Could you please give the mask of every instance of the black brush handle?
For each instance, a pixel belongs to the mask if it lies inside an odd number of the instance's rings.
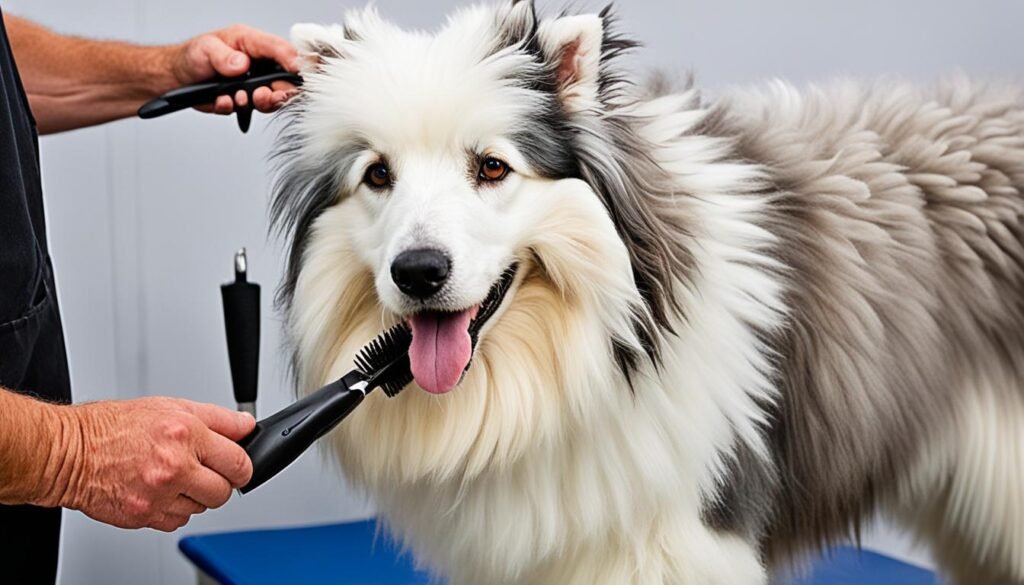
[[[260,340],[260,285],[246,281],[246,274],[244,270],[236,271],[236,281],[221,287],[229,360],[235,398],[238,405],[254,405],[257,398]]]
[[[272,478],[289,465],[311,446],[316,440],[336,426],[365,399],[366,379],[354,370],[342,378],[322,388],[265,419],[258,422],[254,431],[239,442],[251,459],[253,466],[253,475],[249,483],[240,489],[241,494],[246,494]]]
[[[158,117],[188,108],[206,104],[211,104],[221,95],[233,96],[239,91],[245,91],[248,96],[247,106],[235,107],[239,127],[243,133],[248,131],[253,111],[252,94],[258,87],[269,86],[275,81],[286,81],[297,86],[301,85],[303,80],[299,75],[289,72],[271,59],[251,59],[250,70],[239,76],[229,78],[218,75],[211,80],[173,89],[147,102],[140,107],[137,114],[140,118],[147,119]]]

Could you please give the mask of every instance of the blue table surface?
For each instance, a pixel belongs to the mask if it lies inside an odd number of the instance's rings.
[[[798,579],[780,580],[779,584],[792,585],[940,585],[940,581],[934,573],[913,565],[908,564],[874,552],[846,547],[840,547],[830,551],[815,562],[809,573]]]
[[[316,584],[361,585],[426,585],[431,583],[429,575],[415,570],[410,555],[401,553],[388,536],[377,533],[373,519],[365,521],[287,529],[262,530],[190,536],[180,540],[179,548],[194,564],[223,585]],[[795,580],[783,581],[786,585],[939,585],[938,579],[930,572],[872,552],[840,547],[834,550],[818,561],[807,575]]]

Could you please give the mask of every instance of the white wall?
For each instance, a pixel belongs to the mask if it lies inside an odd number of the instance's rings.
[[[241,245],[249,247],[252,276],[265,285],[260,409],[265,415],[290,401],[280,348],[279,321],[268,303],[281,268],[280,250],[265,239],[267,184],[265,157],[271,138],[262,119],[243,137],[232,120],[186,112],[151,122],[129,121],[42,139],[42,159],[51,237],[67,331],[75,393],[78,401],[163,394],[232,405],[217,285],[230,277],[232,252]],[[618,3],[624,27],[648,44],[636,61],[681,72],[692,68],[710,88],[780,76],[800,81],[845,74],[895,73],[924,79],[958,67],[974,73],[1017,74],[1024,70],[1019,28],[1024,19],[1024,4],[1018,0],[934,1],[880,0],[840,3],[811,0],[632,1]],[[192,571],[175,549],[176,540],[186,533],[334,521],[369,514],[368,504],[344,486],[335,470],[311,453],[272,483],[201,517],[177,534],[119,530],[99,525],[76,513],[67,514],[62,568],[64,585],[157,583],[165,585],[191,583]],[[69,33],[150,42],[174,42],[200,32],[239,21],[284,34],[293,21],[337,21],[345,8],[362,2],[239,0],[229,2],[136,0],[7,0],[4,8]],[[406,25],[432,28],[456,1],[377,0],[382,12]],[[921,560],[896,533],[883,526],[869,538],[869,545]],[[541,9],[559,9],[564,2],[540,2]]]

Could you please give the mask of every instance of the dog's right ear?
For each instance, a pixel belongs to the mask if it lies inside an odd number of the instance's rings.
[[[602,61],[602,49],[604,34],[604,15],[583,14],[557,17],[541,23],[537,34],[542,54],[552,65],[555,74],[556,88],[564,107],[571,113],[592,108],[598,103],[599,85]]]
[[[299,53],[300,74],[319,71],[328,59],[337,59],[342,57],[341,46],[348,38],[348,34],[344,26],[338,24],[327,26],[309,23],[299,23],[292,26],[290,33],[291,39]]]

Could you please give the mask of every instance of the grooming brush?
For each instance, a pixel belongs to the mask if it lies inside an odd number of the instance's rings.
[[[255,406],[257,395],[260,337],[260,286],[247,280],[247,251],[243,248],[236,253],[234,259],[235,282],[222,285],[221,290],[230,368],[231,372],[234,394],[239,410],[256,416]]]
[[[258,422],[254,431],[239,442],[252,460],[253,474],[249,483],[240,489],[241,494],[246,494],[275,476],[303,453],[319,438],[332,429],[357,407],[374,388],[381,387],[390,398],[396,395],[413,380],[408,353],[413,337],[408,325],[402,323],[384,332],[361,350],[355,360],[356,368],[341,378],[329,384],[271,416]]]
[[[224,95],[234,96],[238,91],[245,91],[248,96],[247,106],[234,106],[239,128],[244,134],[250,128],[253,109],[252,94],[257,88],[270,85],[275,81],[287,81],[297,86],[302,84],[302,78],[296,74],[288,72],[273,60],[265,59],[251,59],[250,70],[238,77],[230,77],[217,76],[209,81],[181,87],[171,90],[145,103],[138,111],[137,115],[143,119],[153,118],[192,107],[214,103],[219,96]]]

